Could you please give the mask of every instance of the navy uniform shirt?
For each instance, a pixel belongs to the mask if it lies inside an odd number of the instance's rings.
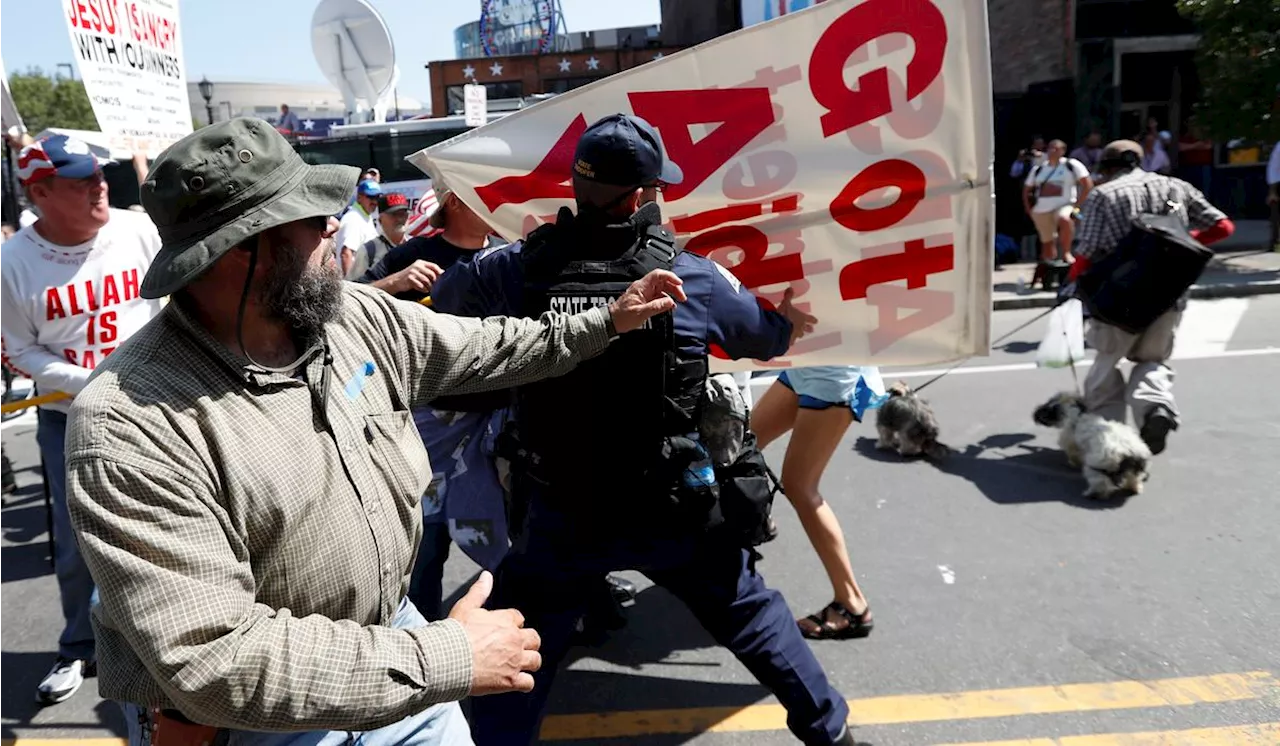
[[[443,238],[443,233],[430,236],[421,236],[413,238],[390,250],[357,281],[363,283],[370,283],[384,279],[411,266],[418,259],[436,264],[443,270],[447,270],[456,264],[470,262],[485,249],[468,249],[455,246]],[[418,291],[409,290],[394,295],[399,300],[420,301],[428,295]]]
[[[782,314],[761,308],[754,295],[727,270],[710,260],[695,254],[683,252],[676,257],[672,270],[682,281],[688,301],[676,304],[674,312],[675,335],[684,353],[695,355],[707,354],[709,345],[718,345],[730,358],[766,360],[784,354],[790,345],[791,323]],[[473,262],[456,264],[438,279],[432,291],[433,310],[456,315],[481,317],[495,315],[522,316],[523,279],[522,244],[518,242],[497,250]]]

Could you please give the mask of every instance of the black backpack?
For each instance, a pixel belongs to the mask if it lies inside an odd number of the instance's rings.
[[[1111,251],[1089,266],[1077,280],[1077,292],[1092,318],[1135,334],[1143,332],[1159,317],[1174,307],[1200,276],[1214,254],[1191,236],[1177,204],[1165,199],[1170,209],[1165,214],[1143,213],[1133,216],[1130,230]]]

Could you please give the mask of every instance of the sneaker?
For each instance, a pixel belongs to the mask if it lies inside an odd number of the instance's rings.
[[[1170,432],[1177,430],[1178,426],[1176,421],[1170,413],[1162,407],[1151,412],[1146,418],[1140,430],[1140,437],[1149,447],[1153,455],[1157,455],[1163,452],[1167,446],[1167,437]]]
[[[93,676],[95,667],[92,662],[59,656],[52,668],[37,688],[36,699],[38,703],[48,705],[62,702],[73,696],[83,683],[85,676]]]

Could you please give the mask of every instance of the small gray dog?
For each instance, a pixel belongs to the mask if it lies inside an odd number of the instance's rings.
[[[888,388],[889,399],[878,409],[876,426],[880,437],[876,447],[883,450],[896,450],[901,456],[915,456],[921,454],[938,461],[948,455],[950,448],[938,442],[939,428],[935,415],[926,401],[920,398],[906,383],[899,381]]]
[[[1060,428],[1059,443],[1071,465],[1081,469],[1088,486],[1084,493],[1086,498],[1099,499],[1140,494],[1148,475],[1147,466],[1153,455],[1135,429],[1126,423],[1112,421],[1086,411],[1082,397],[1069,391],[1056,395],[1034,411],[1033,418],[1038,425]]]

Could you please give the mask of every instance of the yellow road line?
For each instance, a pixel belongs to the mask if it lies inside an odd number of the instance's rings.
[[[976,743],[954,744],[948,746],[1273,746],[1280,742],[1280,722],[1252,725],[1134,733],[1121,733]]]
[[[1172,706],[1257,699],[1280,690],[1280,684],[1270,673],[1260,671],[1146,681],[1129,681],[1032,687],[936,694],[885,696],[849,701],[851,724],[876,725]],[[543,740],[573,740],[633,737],[645,735],[783,730],[786,726],[786,712],[779,704],[767,704],[742,707],[690,708],[547,716],[540,733]]]

